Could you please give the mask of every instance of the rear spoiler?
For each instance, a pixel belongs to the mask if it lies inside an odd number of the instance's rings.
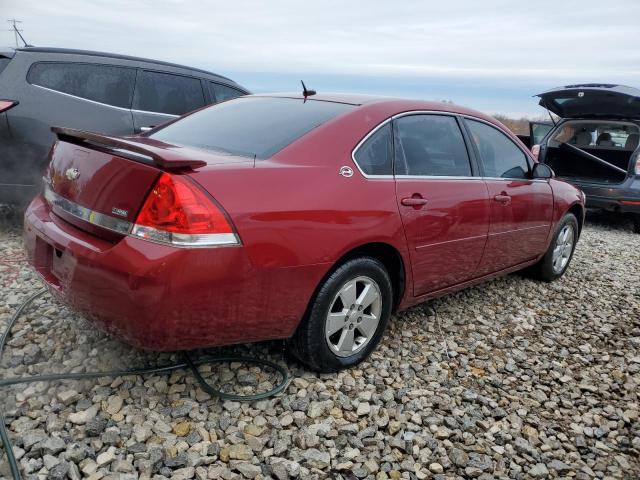
[[[165,170],[172,170],[189,168],[193,169],[207,165],[206,161],[185,158],[177,156],[166,149],[119,137],[112,137],[86,131],[62,127],[51,127],[52,131],[59,140],[114,154],[136,161],[151,164]]]

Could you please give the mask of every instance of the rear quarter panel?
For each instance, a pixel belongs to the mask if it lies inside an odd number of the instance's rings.
[[[351,118],[333,120],[318,128],[268,160],[257,160],[254,168],[213,168],[196,171],[192,175],[225,209],[234,223],[252,265],[262,292],[261,304],[282,302],[284,291],[289,302],[293,302],[301,318],[314,291],[323,278],[343,255],[364,244],[381,242],[393,246],[401,254],[408,276],[410,268],[402,224],[399,216],[393,179],[370,180],[362,176],[353,163],[350,151],[379,122],[378,118],[355,115]],[[340,166],[350,166],[355,172],[349,179],[339,174]]]
[[[210,192],[212,196],[222,204],[233,220],[245,247],[256,265],[280,267],[297,266],[335,261],[351,249],[368,242],[384,242],[396,247],[403,255],[407,252],[395,197],[394,179],[366,179],[356,169],[351,158],[352,148],[379,122],[355,114],[350,118],[333,120],[291,145],[269,160],[257,160],[254,168],[211,168],[195,172],[191,176]],[[354,175],[348,179],[338,173],[341,166],[353,167]]]

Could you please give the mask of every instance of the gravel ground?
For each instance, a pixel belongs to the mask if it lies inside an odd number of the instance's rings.
[[[354,478],[640,478],[640,236],[632,234],[629,224],[591,215],[567,276],[549,285],[514,275],[431,302],[395,316],[384,339],[369,361],[336,375],[315,375],[284,356],[279,342],[225,349],[268,358],[288,366],[293,380],[284,395],[252,403],[222,402],[202,392],[189,372],[77,382],[37,383],[0,393],[14,449],[26,478],[175,478],[221,479]],[[46,294],[16,325],[0,370],[2,378],[49,372],[99,370],[156,364],[173,359],[171,355],[144,354],[104,336]],[[0,326],[4,326],[19,303],[42,286],[23,261],[18,230],[0,232]],[[273,375],[248,366],[231,364],[204,370],[216,381],[236,381],[240,392],[268,388]],[[0,461],[0,476],[10,475],[5,458]]]

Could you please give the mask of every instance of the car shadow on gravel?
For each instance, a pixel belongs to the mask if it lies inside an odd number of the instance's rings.
[[[628,216],[612,212],[601,210],[593,210],[589,209],[587,212],[585,222],[588,225],[603,227],[614,230],[633,232],[633,219]]]

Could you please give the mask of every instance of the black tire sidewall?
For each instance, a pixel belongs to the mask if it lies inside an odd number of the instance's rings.
[[[339,267],[327,277],[315,296],[307,314],[296,335],[303,335],[298,339],[297,352],[297,357],[310,367],[323,372],[334,372],[357,364],[367,358],[371,352],[378,344],[383,335],[392,312],[393,296],[393,290],[389,276],[384,266],[378,260],[368,257],[361,257],[349,260]],[[348,357],[340,357],[334,354],[327,343],[325,336],[325,326],[327,315],[338,292],[347,281],[360,276],[369,277],[378,284],[382,298],[382,306],[381,317],[376,332],[362,350]]]

